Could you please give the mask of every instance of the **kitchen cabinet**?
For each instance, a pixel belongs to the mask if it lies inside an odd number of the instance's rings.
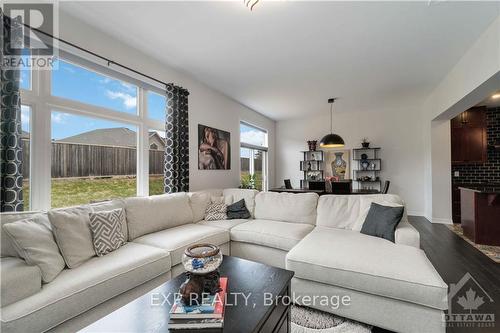
[[[486,107],[474,107],[462,113],[451,120],[451,159],[453,164],[485,163],[487,159],[487,144],[486,121]]]

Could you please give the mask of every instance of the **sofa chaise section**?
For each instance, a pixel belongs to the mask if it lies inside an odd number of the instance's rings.
[[[52,282],[43,285],[40,291],[26,298],[2,308],[2,332],[39,332],[47,330],[96,306],[144,283],[163,275],[170,277],[171,262],[169,253],[162,249],[135,243],[128,243],[113,252],[103,257],[94,257],[76,268],[63,270]]]

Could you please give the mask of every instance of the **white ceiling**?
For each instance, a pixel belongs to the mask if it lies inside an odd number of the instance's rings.
[[[421,102],[444,77],[476,39],[500,13],[500,2],[478,3],[430,1],[414,2],[282,2],[261,1],[252,12],[243,6],[243,1],[227,2],[100,2],[74,3],[62,2],[59,8],[69,13],[169,65],[189,73],[201,81],[259,112],[277,120],[308,115],[318,112],[328,112],[327,98],[340,96],[335,112],[352,112]]]

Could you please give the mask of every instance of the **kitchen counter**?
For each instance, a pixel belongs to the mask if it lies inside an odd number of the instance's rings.
[[[491,245],[500,246],[500,186],[497,184],[476,184],[474,185],[460,186],[461,220],[461,225],[465,236],[478,244]]]
[[[500,194],[500,184],[471,184],[469,185],[461,185],[460,184],[459,189],[464,190],[474,191],[479,193],[492,194]]]

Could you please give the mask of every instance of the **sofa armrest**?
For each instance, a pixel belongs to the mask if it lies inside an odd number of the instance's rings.
[[[401,244],[411,246],[418,248],[420,248],[420,237],[419,232],[406,220],[402,220],[399,224],[396,229],[395,234],[395,244]]]
[[[0,261],[1,280],[0,287],[1,297],[0,306],[2,307],[18,301],[34,294],[41,290],[42,280],[40,269],[36,266],[30,266],[23,260],[19,258],[9,257],[2,257]]]

